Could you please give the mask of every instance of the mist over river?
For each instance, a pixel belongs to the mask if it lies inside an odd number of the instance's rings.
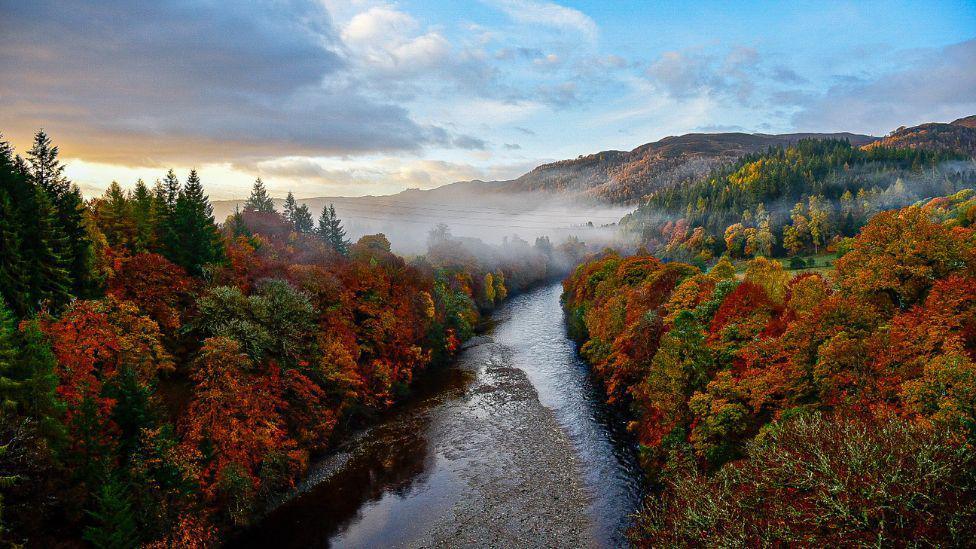
[[[616,546],[624,542],[624,533],[641,499],[640,475],[633,452],[594,387],[566,332],[559,300],[561,286],[555,283],[512,298],[493,315],[493,328],[472,340],[454,365],[421,382],[413,398],[383,422],[357,435],[316,466],[291,497],[232,545],[240,547],[289,547],[464,546],[468,545],[519,546]]]

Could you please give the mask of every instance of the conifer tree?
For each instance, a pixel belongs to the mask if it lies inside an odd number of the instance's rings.
[[[53,207],[55,225],[53,230],[59,233],[59,238],[55,240],[59,245],[53,247],[54,253],[60,257],[69,277],[70,289],[76,296],[87,297],[94,291],[94,279],[93,270],[94,252],[84,224],[84,202],[79,188],[71,184],[63,175],[64,167],[58,158],[59,148],[53,145],[45,131],[37,131],[32,148],[27,153],[27,160],[31,177],[35,185],[45,192]]]
[[[177,225],[176,207],[178,199],[182,191],[180,183],[174,171],[170,168],[162,182],[158,182],[154,191],[154,200],[156,223],[155,237],[159,247],[159,252],[172,261],[176,262],[176,258],[180,254],[181,240]]]
[[[141,252],[150,250],[154,242],[154,230],[155,220],[153,195],[143,180],[139,179],[131,196],[132,208],[132,215],[134,220],[135,226],[136,250]]]
[[[18,348],[16,338],[16,324],[12,313],[5,304],[2,298],[0,298],[0,414],[15,412],[17,404],[16,399],[20,389],[20,384],[16,377],[16,369],[18,357]]]
[[[194,274],[199,275],[203,273],[203,266],[221,261],[224,257],[222,243],[219,231],[214,222],[213,209],[203,190],[202,184],[195,170],[191,170],[185,185],[178,197],[173,215],[175,232],[179,240],[178,247],[174,241],[170,249],[173,254],[172,260]]]
[[[35,319],[24,323],[20,333],[21,347],[13,379],[19,383],[11,399],[16,402],[21,413],[37,419],[39,432],[55,447],[59,447],[67,435],[61,419],[65,410],[64,404],[57,396],[58,378],[56,372],[57,362],[46,336]]]
[[[338,218],[335,211],[334,203],[324,208],[319,220],[318,235],[339,253],[343,255],[348,255],[348,251],[349,243],[346,239],[346,234],[341,222]]]
[[[301,234],[311,234],[314,230],[315,227],[312,215],[307,205],[303,204],[297,206],[293,215],[293,222],[295,231]]]
[[[254,184],[250,195],[244,206],[244,211],[251,211],[263,213],[274,213],[275,211],[273,200],[267,193],[264,185],[261,179],[257,178]]]
[[[85,528],[82,537],[96,547],[100,549],[120,549],[140,546],[138,525],[133,507],[128,485],[114,475],[109,475],[108,479],[103,483],[95,497],[95,510],[87,512],[93,520],[94,524]]]
[[[294,224],[294,216],[297,206],[296,201],[291,191],[289,191],[286,198],[285,202],[283,216],[284,214],[285,219]]]

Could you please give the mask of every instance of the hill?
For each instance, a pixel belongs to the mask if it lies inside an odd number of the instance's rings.
[[[723,165],[728,164],[747,154],[760,152],[774,146],[787,146],[805,138],[829,138],[846,140],[856,147],[873,142],[878,138],[850,133],[818,134],[803,133],[776,135],[736,133],[721,133],[715,134],[693,133],[668,137],[658,141],[642,145],[628,152],[612,150],[542,165],[514,180],[496,183],[492,190],[515,192],[542,191],[553,193],[578,194],[601,202],[619,204],[633,203],[653,192],[694,180]]]
[[[901,127],[882,139],[867,145],[867,147],[914,148],[930,150],[959,152],[971,157],[976,156],[976,116],[970,116],[947,123],[928,123],[912,127]]]

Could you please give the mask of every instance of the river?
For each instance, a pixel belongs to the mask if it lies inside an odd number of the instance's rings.
[[[601,399],[566,332],[559,300],[561,286],[553,284],[513,297],[493,314],[494,327],[470,341],[454,365],[419,383],[415,395],[388,419],[350,439],[329,457],[316,465],[288,499],[232,545],[241,547],[532,546],[618,546],[641,499],[640,474],[632,452]]]

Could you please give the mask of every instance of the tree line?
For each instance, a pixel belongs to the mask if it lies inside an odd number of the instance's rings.
[[[172,170],[153,186],[138,181],[130,192],[113,182],[103,195],[87,201],[67,178],[51,139],[41,131],[23,159],[0,140],[0,544],[59,547],[84,540],[99,547],[216,545],[232,531],[246,527],[274,496],[294,485],[313,461],[350,431],[409,395],[414,378],[451,358],[474,331],[481,313],[502,302],[509,293],[557,273],[556,260],[586,252],[578,240],[561,247],[512,241],[502,250],[440,234],[428,255],[408,262],[394,254],[384,234],[366,235],[351,243],[332,205],[322,210],[316,227],[310,211],[289,195],[280,213],[259,179],[242,209],[218,225],[199,175],[191,170],[182,182]]]
[[[581,353],[604,384],[607,399],[626,411],[652,491],[630,535],[641,546],[894,545],[966,545],[976,534],[976,300],[976,192],[965,190],[905,208],[876,213],[860,231],[829,273],[790,276],[778,261],[759,257],[749,262],[741,278],[725,256],[707,270],[680,261],[665,262],[645,252],[627,257],[609,251],[580,266],[564,283],[563,297],[571,333],[581,342]]]

